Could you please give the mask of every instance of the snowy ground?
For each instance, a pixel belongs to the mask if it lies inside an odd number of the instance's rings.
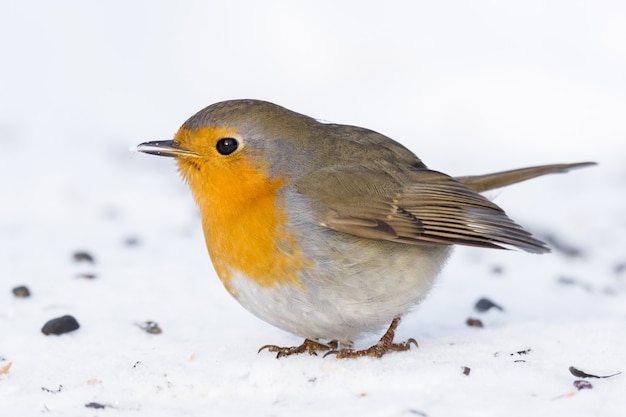
[[[569,366],[600,376],[626,371],[626,45],[626,8],[623,2],[532,1],[528,2],[389,2],[293,2],[132,2],[20,2],[0,1],[0,272],[0,416],[97,415],[195,416],[199,415],[316,416],[326,413],[367,416],[622,416],[626,411],[626,374],[604,379],[586,379],[593,388],[577,390]],[[431,167],[457,176],[536,164],[595,160],[600,166],[531,181],[490,195],[515,219],[542,238],[552,237],[568,250],[540,256],[459,247],[428,300],[402,322],[397,339],[416,337],[421,348],[381,358],[352,360],[303,356],[278,360],[257,348],[268,343],[291,345],[301,341],[248,315],[222,288],[209,263],[194,203],[170,160],[131,153],[128,148],[145,140],[168,139],[188,116],[214,101],[245,97],[266,99],[318,118],[369,127],[396,138],[414,150]],[[63,336],[45,336],[39,331],[47,320],[67,314],[75,316],[81,328]],[[484,296],[505,308],[478,314],[472,306]],[[158,323],[163,333],[149,335],[136,325],[149,319]],[[25,284],[33,295],[17,299],[10,290]],[[72,256],[79,251],[90,253],[96,262],[76,261]],[[468,327],[467,318],[481,319],[484,328]]]

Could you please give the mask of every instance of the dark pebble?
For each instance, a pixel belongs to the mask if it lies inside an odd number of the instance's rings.
[[[491,308],[495,308],[501,311],[504,309],[499,305],[492,301],[486,298],[480,298],[476,303],[474,307],[476,311],[481,312],[485,312],[491,309]]]
[[[467,376],[470,375],[471,369],[471,368],[464,366],[463,365],[462,370],[463,374]]]
[[[137,323],[137,326],[143,330],[147,333],[152,334],[161,334],[163,330],[159,327],[158,323],[151,321],[146,321],[142,323]]]
[[[46,392],[48,393],[55,394],[59,393],[63,390],[63,386],[61,385],[60,384],[56,390],[55,390],[44,387],[41,387],[41,390]]]
[[[86,409],[87,408],[99,409],[103,409],[107,407],[107,405],[102,404],[94,402],[92,402],[85,404]]]
[[[25,286],[18,286],[14,288],[13,287],[12,291],[15,296],[19,298],[25,298],[30,296],[31,295],[29,289]]]
[[[129,236],[131,237],[127,237],[124,241],[125,245],[131,247],[138,246],[140,242],[138,238],[133,236]]]
[[[593,289],[591,285],[580,280],[576,278],[568,276],[561,276],[557,278],[557,282],[562,285],[573,286],[577,286],[589,292],[593,291]]]
[[[65,315],[48,321],[41,330],[45,335],[51,335],[49,334],[59,335],[73,331],[79,328],[79,325],[77,321],[73,316],[69,315]]]
[[[587,389],[592,389],[593,387],[591,383],[585,380],[575,380],[573,383],[573,384],[578,390]]]
[[[529,348],[527,349],[522,350],[512,353],[510,353],[510,356],[519,355],[527,355],[531,352],[531,348]]]
[[[574,278],[567,276],[560,276],[557,278],[557,282],[562,285],[575,285],[578,283],[577,282]]]
[[[479,319],[469,318],[466,320],[466,324],[471,327],[476,327],[483,328],[484,326],[481,320]]]
[[[95,262],[93,256],[89,253],[85,251],[78,251],[73,254],[73,257],[74,261],[79,262],[86,262],[93,263]]]
[[[495,275],[502,275],[504,271],[504,269],[503,267],[499,265],[496,265],[491,268],[491,273]]]

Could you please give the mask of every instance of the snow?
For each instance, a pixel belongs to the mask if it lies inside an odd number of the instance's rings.
[[[186,416],[207,415],[316,416],[324,413],[367,416],[625,415],[626,375],[588,380],[594,388],[577,391],[569,366],[600,376],[626,371],[626,104],[626,8],[622,2],[527,1],[523,2],[319,2],[159,2],[3,1],[0,16],[0,177],[0,415],[113,415]],[[295,345],[302,341],[253,317],[225,292],[209,263],[195,205],[171,160],[128,152],[128,148],[146,140],[169,139],[186,118],[210,103],[231,98],[261,98],[324,120],[366,126],[395,138],[414,150],[430,167],[454,175],[476,174],[535,164],[594,160],[599,166],[534,180],[490,194],[511,216],[533,232],[579,250],[579,257],[559,252],[538,256],[519,252],[458,248],[428,299],[401,322],[396,339],[417,338],[420,348],[375,359],[341,360],[304,355],[280,359],[256,350],[264,344]],[[82,327],[62,336],[44,336],[39,330],[49,319],[71,313]],[[472,305],[484,296],[504,307],[479,314]],[[149,319],[158,323],[164,332],[150,335],[138,326]],[[17,299],[10,290],[25,284],[33,295]],[[96,262],[75,262],[73,253],[90,252]],[[484,328],[466,326],[469,317],[482,320]],[[371,335],[359,345],[373,344],[379,335]]]

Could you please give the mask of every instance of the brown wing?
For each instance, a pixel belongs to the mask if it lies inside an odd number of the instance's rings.
[[[315,197],[314,201],[321,214],[319,222],[330,229],[366,238],[382,239],[407,244],[458,244],[494,248],[516,247],[532,253],[542,253],[550,251],[542,242],[534,238],[508,217],[503,210],[467,186],[444,174],[425,169],[396,172],[389,170],[368,170],[361,167],[343,167],[319,171],[299,184],[297,189],[303,194]]]

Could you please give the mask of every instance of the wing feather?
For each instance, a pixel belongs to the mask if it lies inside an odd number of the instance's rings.
[[[402,172],[376,171],[350,166],[318,171],[315,175],[297,185],[300,192],[314,197],[321,214],[320,223],[331,229],[361,237],[387,240],[405,244],[447,245],[456,244],[494,248],[507,248],[514,247],[533,253],[542,253],[550,250],[507,216],[502,209],[464,184],[447,175],[426,169],[412,169]],[[329,190],[341,190],[334,193]]]

